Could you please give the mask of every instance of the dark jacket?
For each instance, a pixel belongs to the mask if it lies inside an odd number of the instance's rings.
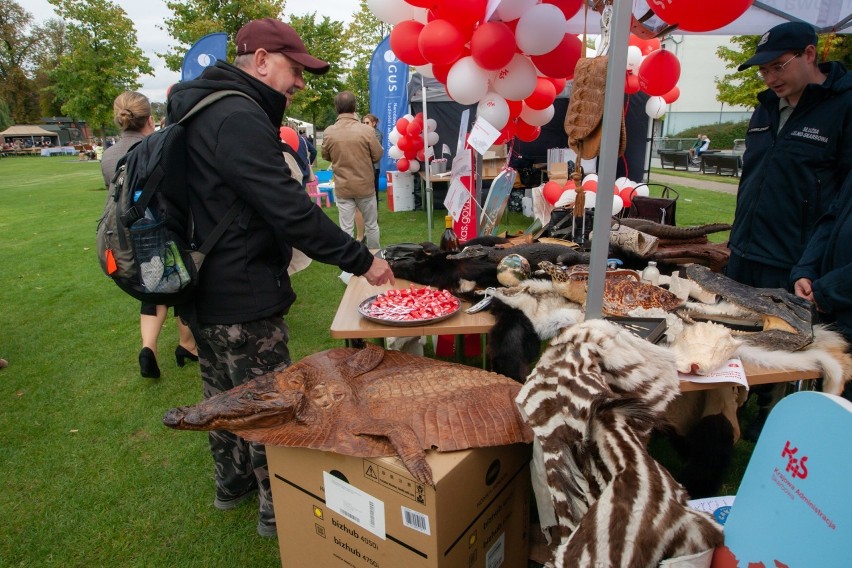
[[[821,85],[811,84],[806,87],[795,109],[781,131],[777,132],[779,121],[779,97],[769,89],[757,95],[760,103],[751,117],[746,137],[746,151],[743,157],[743,172],[738,191],[735,217],[729,243],[731,252],[746,259],[789,270],[798,261],[812,233],[817,220],[827,212],[852,165],[852,77],[840,63],[830,62],[819,66],[828,79]]]
[[[200,286],[194,303],[198,322],[212,324],[242,323],[285,313],[295,299],[287,271],[294,245],[312,258],[358,275],[369,270],[373,257],[366,248],[344,233],[310,199],[299,182],[293,179],[283,157],[279,131],[286,103],[285,97],[236,67],[220,61],[205,70],[198,79],[175,85],[170,94],[168,105],[169,122],[178,121],[198,101],[211,92],[226,89],[238,90],[249,95],[255,102],[239,96],[226,97],[200,112],[187,126],[187,174],[190,204],[194,218],[196,242],[201,243],[236,201],[244,202],[241,214],[227,229],[205,261],[200,274]]]
[[[831,211],[820,220],[802,257],[791,273],[791,283],[803,277],[812,280],[815,303],[826,313],[820,315],[827,321],[834,321],[846,338],[852,341],[852,245],[852,177],[851,173],[847,178]]]

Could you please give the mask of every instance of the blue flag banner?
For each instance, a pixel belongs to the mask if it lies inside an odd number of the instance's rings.
[[[392,145],[389,141],[389,135],[395,127],[397,120],[409,112],[408,108],[408,65],[400,61],[390,48],[390,39],[387,35],[373,52],[369,70],[370,112],[379,118],[378,127],[382,133],[384,154],[381,162],[380,181],[386,179],[385,172],[396,170],[396,161],[388,156],[388,150]]]
[[[194,43],[187,52],[184,58],[181,70],[181,81],[186,81],[194,79],[198,77],[206,67],[213,65],[217,59],[225,61],[227,56],[227,34],[223,32],[216,32],[204,36]]]

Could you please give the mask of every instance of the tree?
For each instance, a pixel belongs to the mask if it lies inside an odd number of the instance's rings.
[[[173,71],[180,71],[185,53],[200,38],[210,33],[223,32],[228,33],[228,60],[232,61],[235,54],[234,41],[238,30],[251,20],[268,17],[277,18],[284,11],[285,0],[187,0],[181,1],[167,0],[166,5],[175,16],[165,20],[165,29],[171,37],[181,43],[166,53],[158,53],[165,61],[168,68]]]
[[[369,67],[373,52],[386,35],[390,33],[391,26],[377,19],[368,8],[366,0],[360,0],[360,6],[346,32],[348,58],[351,63],[351,68],[347,77],[345,87],[358,95],[358,111],[362,114],[368,113],[370,108],[369,87]]]
[[[754,53],[761,36],[731,36],[731,44],[738,46],[738,50],[721,45],[716,52],[722,60],[727,62],[726,67],[733,72],[715,81],[717,88],[717,100],[726,104],[754,107],[758,104],[756,95],[767,88],[753,66],[744,72],[736,72],[736,68],[750,58]],[[848,68],[852,57],[852,42],[844,35],[826,35],[818,37],[817,53],[820,60],[841,60]]]
[[[294,97],[287,111],[288,116],[308,121],[322,128],[334,120],[333,107],[334,96],[344,88],[341,76],[344,71],[342,63],[344,59],[346,40],[343,23],[324,16],[320,22],[316,23],[316,12],[302,16],[291,16],[289,22],[301,37],[310,53],[330,64],[330,71],[323,75],[305,74],[306,88]]]
[[[7,129],[9,126],[13,125],[8,105],[2,97],[0,97],[0,131]]]
[[[57,67],[59,60],[71,51],[71,46],[68,37],[65,23],[57,19],[50,19],[37,29],[43,41],[33,46],[33,59],[35,66],[33,82],[39,96],[39,108],[41,116],[57,116],[62,114],[61,108],[64,101],[57,98],[52,86],[51,74]]]
[[[66,24],[70,50],[60,58],[56,68],[49,74],[54,83],[51,89],[63,101],[62,110],[67,115],[82,118],[102,134],[113,119],[112,105],[116,96],[126,90],[134,90],[140,87],[139,76],[143,74],[153,75],[153,69],[138,45],[135,27],[124,11],[109,0],[47,0],[57,8],[58,15]]]
[[[33,46],[38,44],[41,40],[39,28],[29,29],[33,16],[13,0],[0,2],[0,98],[3,98],[8,106],[10,118],[14,123],[23,123],[36,121],[39,115],[37,91],[28,73],[32,68],[32,60]]]

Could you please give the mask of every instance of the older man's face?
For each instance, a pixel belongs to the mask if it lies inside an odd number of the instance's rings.
[[[303,76],[304,71],[304,67],[283,54],[277,53],[267,53],[267,73],[264,79],[266,84],[286,97],[289,105],[293,95],[300,90],[305,89],[305,84]]]

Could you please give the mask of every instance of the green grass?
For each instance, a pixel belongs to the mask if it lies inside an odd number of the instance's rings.
[[[651,168],[651,181],[654,181],[654,174],[659,174],[676,177],[682,177],[688,179],[717,182],[735,186],[739,184],[740,177],[704,174],[697,172],[659,168]]]
[[[0,510],[0,567],[185,567],[280,566],[277,542],[256,536],[256,507],[252,504],[224,513],[213,508],[213,471],[205,433],[171,431],[160,424],[164,412],[172,406],[195,403],[202,396],[197,364],[178,369],[170,355],[177,343],[176,326],[169,320],[160,339],[162,379],[153,382],[139,377],[137,358],[139,347],[138,303],[124,294],[102,274],[95,257],[95,230],[105,197],[98,163],[65,157],[0,159],[0,355],[9,360],[10,366],[0,372],[0,473],[5,481]],[[294,360],[341,343],[330,338],[327,331],[344,288],[337,269],[316,262],[293,279],[299,299],[287,317],[294,334],[290,345]],[[733,211],[732,197],[683,188],[677,214],[680,224],[718,220]],[[380,218],[383,243],[427,240],[424,212],[388,213],[383,195]],[[509,231],[524,229],[530,220],[512,213]],[[437,241],[443,226],[439,213],[433,221],[432,239]],[[336,208],[325,211],[336,220]]]

